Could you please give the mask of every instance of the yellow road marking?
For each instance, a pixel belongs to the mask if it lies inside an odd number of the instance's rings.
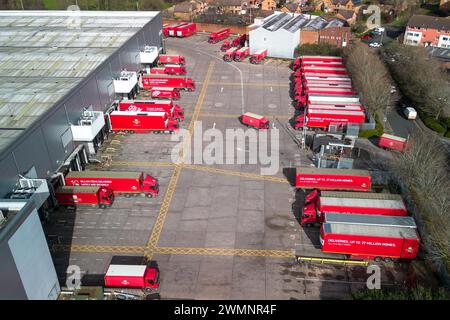
[[[236,118],[236,119],[242,115],[240,114],[232,114],[214,113],[210,113],[202,112],[199,117],[223,118]],[[289,119],[293,117],[290,115],[267,115],[268,118],[272,118],[287,119]],[[190,113],[185,113],[186,116],[190,116],[192,114]]]
[[[185,164],[181,164],[177,165],[172,163],[157,162],[133,161],[113,161],[112,165],[125,166],[148,167],[169,167],[176,166],[182,168],[193,170],[208,172],[217,174],[233,176],[246,178],[254,180],[261,180],[285,184],[289,182],[284,178],[271,176],[267,176],[258,174],[242,172],[225,169],[221,169],[208,166]]]
[[[181,171],[181,167],[177,164],[169,181],[169,184],[159,213],[147,244],[149,251],[145,254],[150,261],[153,255],[153,251],[156,247],[160,237],[165,221],[176,187]],[[188,131],[192,134],[195,122],[196,121],[201,110],[208,86],[208,83],[213,73],[214,66],[215,62],[211,62],[209,65],[205,80],[198,98],[197,103],[194,109],[194,113],[188,127]],[[183,147],[179,155],[180,159],[184,159],[184,150],[188,145],[187,140],[183,145]]]
[[[346,264],[353,265],[363,265],[367,266],[368,265],[368,261],[356,260],[333,259],[325,258],[321,258],[305,257],[299,256],[296,258],[298,262],[317,262],[322,264],[325,263],[334,263],[348,265]]]
[[[275,250],[247,249],[225,248],[201,248],[179,247],[159,247],[155,249],[155,253],[164,254],[189,255],[200,255],[223,256],[254,256],[265,257],[288,258],[294,258],[295,256],[293,250]]]
[[[68,252],[91,253],[135,253],[142,254],[147,253],[151,255],[156,254],[192,255],[227,256],[245,256],[283,258],[295,258],[294,250],[282,250],[260,249],[220,248],[203,248],[181,247],[157,247],[133,246],[113,246],[91,245],[79,245],[75,244],[69,245],[63,245],[55,244],[51,247],[53,252]]]
[[[247,83],[243,82],[244,86],[261,87],[289,87],[289,84],[269,83]],[[239,82],[211,82],[208,84],[213,85],[232,86],[241,86],[241,83]]]

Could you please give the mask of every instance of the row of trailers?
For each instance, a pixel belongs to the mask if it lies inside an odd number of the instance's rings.
[[[419,250],[420,239],[414,219],[410,216],[401,195],[384,192],[374,192],[371,172],[366,170],[319,168],[296,168],[295,179],[295,186],[303,192],[304,196],[301,204],[294,209],[302,227],[308,228],[316,226],[320,228],[320,242],[322,254],[336,256],[346,260],[372,260],[389,262],[416,259]],[[303,113],[295,118],[294,127],[328,131],[331,126],[344,127],[352,123],[360,125],[366,121],[365,111],[354,89],[351,79],[348,75],[341,57],[323,56],[302,56],[295,60],[293,66],[294,71],[293,80],[295,107]],[[309,257],[300,255],[297,259],[309,261]]]

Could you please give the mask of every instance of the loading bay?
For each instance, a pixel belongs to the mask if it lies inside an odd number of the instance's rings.
[[[64,285],[68,265],[78,265],[82,271],[82,285],[102,285],[103,275],[113,256],[144,256],[156,262],[161,272],[160,294],[162,299],[342,299],[349,298],[352,292],[365,287],[368,276],[366,266],[328,263],[295,263],[295,256],[302,254],[316,256],[320,253],[319,230],[314,228],[302,230],[292,210],[296,193],[283,174],[283,167],[311,166],[311,153],[298,147],[286,131],[280,128],[280,160],[278,173],[269,177],[260,174],[261,165],[239,164],[210,165],[185,163],[174,164],[171,159],[172,150],[177,142],[171,140],[171,135],[141,134],[111,134],[99,154],[102,164],[92,165],[87,169],[110,170],[143,171],[157,178],[161,184],[158,198],[117,198],[110,209],[78,208],[76,212],[68,210],[58,210],[44,227],[60,280]],[[289,61],[267,59],[264,65],[251,65],[248,61],[239,63],[226,63],[221,60],[220,44],[212,45],[206,42],[206,35],[199,34],[186,39],[165,39],[168,53],[186,56],[188,74],[196,83],[196,92],[182,92],[182,98],[177,102],[185,111],[186,117],[181,127],[193,132],[195,121],[202,121],[203,130],[213,127],[222,131],[228,128],[243,128],[237,117],[247,111],[267,116],[277,129],[294,115],[289,94]],[[403,285],[414,274],[412,265],[381,264],[381,286]],[[148,98],[148,93],[141,91],[139,98]]]

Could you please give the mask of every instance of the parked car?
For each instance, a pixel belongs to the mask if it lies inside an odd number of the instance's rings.
[[[393,94],[397,92],[397,90],[395,86],[393,84],[391,87],[390,93]]]
[[[373,42],[369,44],[370,47],[377,48],[381,47],[382,44],[377,42]]]
[[[361,39],[363,41],[369,41],[373,39],[373,37],[372,36],[368,34],[368,35],[363,36]]]
[[[412,107],[407,107],[403,109],[403,113],[408,120],[415,120],[417,116],[417,111]]]

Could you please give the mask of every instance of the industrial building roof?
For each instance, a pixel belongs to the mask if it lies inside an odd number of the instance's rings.
[[[0,11],[0,151],[15,140],[22,131],[27,128],[86,77],[139,30],[156,16],[159,12],[134,12],[64,11]]]

